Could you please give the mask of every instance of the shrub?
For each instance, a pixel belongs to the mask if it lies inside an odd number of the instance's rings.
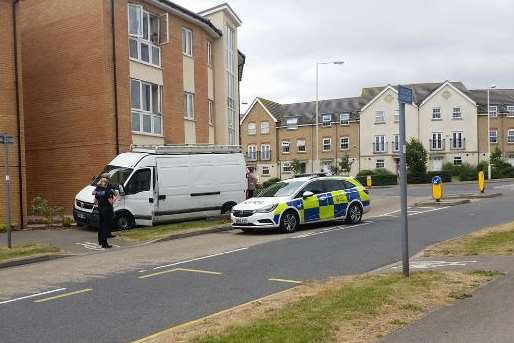
[[[431,178],[430,181],[429,181],[427,174],[417,174],[407,173],[407,183],[410,184],[421,184],[431,182]]]
[[[261,184],[258,184],[256,185],[255,194],[258,194],[273,184],[279,182],[280,180],[280,178],[275,178],[277,177],[273,178],[272,178],[266,181]]]
[[[387,169],[383,168],[378,168],[373,171],[373,175],[391,175],[396,176],[396,175]]]
[[[469,163],[465,163],[458,167],[458,174],[460,181],[472,181],[477,180],[477,167],[473,166]]]
[[[488,162],[486,161],[481,161],[477,166],[477,173],[481,171],[483,171],[486,175],[487,178],[488,166]]]
[[[384,174],[380,175],[372,175],[372,185],[375,186],[396,185],[397,183],[397,176],[393,174]],[[361,175],[356,177],[356,178],[361,184],[366,185],[367,181],[367,176]]]
[[[65,227],[70,227],[72,222],[71,218],[67,217],[63,217],[62,222],[62,226]]]
[[[451,176],[457,176],[459,175],[459,171],[458,170],[459,166],[455,166],[454,164],[450,162],[447,162],[443,164],[442,170],[445,172],[450,173]]]
[[[365,170],[361,170],[357,175],[358,176],[365,176],[372,175],[375,173],[371,170],[369,170],[363,169]]]
[[[427,172],[427,183],[429,182],[431,183],[433,177],[438,176],[440,176],[443,182],[451,182],[452,180],[452,175],[450,172],[446,171],[431,171]]]
[[[0,224],[0,233],[2,233],[6,231],[7,229],[7,228],[6,224]]]
[[[496,163],[492,165],[492,177],[496,179],[503,178],[510,178],[514,177],[514,168],[511,164],[501,160],[497,161],[496,162]]]

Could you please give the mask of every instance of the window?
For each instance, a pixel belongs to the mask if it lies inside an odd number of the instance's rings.
[[[455,107],[453,108],[452,119],[462,119],[462,117],[461,108],[459,107]]]
[[[212,66],[212,44],[209,40],[207,43],[207,62],[208,66]]]
[[[257,160],[257,146],[255,145],[248,145],[248,154],[247,156],[248,160],[254,161]]]
[[[142,169],[134,172],[125,189],[125,194],[136,194],[145,191],[150,191],[151,185],[151,169]]]
[[[514,116],[514,106],[508,106],[506,107],[507,111],[507,116],[512,117]]]
[[[228,26],[227,25],[226,40],[226,83],[227,104],[228,114],[227,112],[228,120],[228,124],[229,144],[237,144],[236,131],[236,127],[239,123],[239,119],[237,115],[237,106],[238,100],[237,88],[238,84],[237,77],[237,50],[235,36],[235,31]],[[269,125],[268,130],[269,132]]]
[[[192,36],[193,34],[191,30],[186,28],[182,28],[182,51],[184,55],[192,57],[192,50],[193,38]]]
[[[385,161],[383,159],[379,159],[377,160],[376,161],[376,169],[383,168],[385,168]]]
[[[453,162],[455,166],[459,166],[462,165],[462,157],[458,156],[456,156],[455,155],[454,160]]]
[[[432,120],[441,120],[441,111],[440,107],[434,107],[432,110]]]
[[[269,166],[262,166],[262,176],[269,176],[270,174]]]
[[[384,123],[385,121],[385,112],[383,111],[376,111],[375,118],[375,123]]]
[[[512,144],[514,143],[514,129],[509,129],[507,132],[507,143]]]
[[[136,133],[162,135],[162,87],[158,85],[144,82],[135,79],[131,79],[131,130]]]
[[[495,129],[489,131],[489,142],[492,143],[497,143],[498,133],[499,132]]]
[[[349,148],[349,137],[345,136],[344,137],[340,137],[340,150],[348,150]]]
[[[323,138],[322,142],[323,150],[324,151],[330,151],[331,149],[331,138]]]
[[[465,140],[463,137],[463,132],[452,132],[452,138],[451,145],[452,149],[463,149]]]
[[[306,139],[298,139],[297,142],[297,148],[298,152],[304,152],[306,151],[305,140]]]
[[[248,126],[248,135],[256,135],[256,123],[249,123]]]
[[[399,123],[400,119],[400,115],[399,110],[400,109],[394,111],[394,121],[395,123]]]
[[[340,116],[340,125],[344,126],[348,126],[349,125],[350,117],[350,113],[341,113]]]
[[[194,120],[194,94],[186,92],[184,94],[184,116],[185,118],[190,120]]]
[[[433,134],[432,132],[432,137],[430,146],[432,150],[442,150],[444,149],[443,144],[443,138],[442,140],[443,134],[439,132],[434,132]]]
[[[321,180],[315,180],[307,185],[300,191],[300,195],[307,191],[309,191],[313,193],[314,194],[318,194],[325,193],[325,186],[323,181]]]
[[[393,134],[393,147],[392,145],[393,152],[399,152],[400,149],[399,148],[400,144],[399,139],[399,134],[395,134],[394,136]]]
[[[375,136],[375,141],[373,144],[373,150],[376,154],[377,153],[385,152],[385,136],[383,135],[377,135],[379,136]]]
[[[288,118],[287,121],[287,129],[290,130],[296,130],[298,127],[298,119],[296,118]]]
[[[332,116],[331,114],[323,114],[322,117],[322,126],[325,127],[329,127],[331,126],[331,122]]]
[[[290,142],[286,140],[283,140],[282,143],[282,153],[285,153],[286,154],[290,152]]]
[[[271,160],[271,146],[268,144],[261,144],[261,160]]]
[[[344,191],[346,189],[346,185],[345,180],[337,179],[326,179],[328,180],[324,180],[325,186],[327,192],[342,191]],[[356,186],[351,185],[354,187]]]
[[[214,101],[212,100],[208,100],[208,122],[211,126],[213,123],[214,105]],[[256,131],[256,130],[254,126],[254,131]],[[255,126],[255,122],[254,125]]]
[[[321,164],[321,172],[326,173],[330,173],[331,171],[332,161],[322,161]]]
[[[497,117],[498,113],[498,107],[496,106],[489,106],[489,113],[490,117]]]
[[[263,134],[269,134],[269,123],[268,121],[264,121],[260,123],[260,133]]]
[[[283,162],[282,167],[282,172],[285,173],[290,173],[292,172],[291,163],[289,162]]]
[[[159,43],[160,21],[159,17],[143,10],[142,6],[134,5],[130,4],[128,12],[129,14],[129,57],[134,60],[148,64],[160,67],[160,50]]]

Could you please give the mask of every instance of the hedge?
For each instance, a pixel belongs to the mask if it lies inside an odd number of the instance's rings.
[[[438,176],[440,176],[441,177],[443,182],[451,182],[452,180],[452,173],[448,171],[429,171],[426,176],[427,178],[427,182],[429,182],[431,183],[433,177]]]
[[[375,186],[396,185],[397,183],[397,176],[395,175],[373,175],[371,176],[372,180],[372,185]],[[357,176],[356,178],[361,184],[366,185],[367,181],[367,176]]]

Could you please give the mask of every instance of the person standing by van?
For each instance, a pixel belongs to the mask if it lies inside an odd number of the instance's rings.
[[[99,245],[105,248],[112,248],[112,246],[108,244],[107,239],[110,232],[113,219],[113,204],[116,200],[116,195],[113,190],[109,186],[109,180],[103,176],[99,181],[93,193],[95,197],[95,201],[98,207],[100,220],[99,219],[98,238]]]
[[[255,175],[253,174],[253,170],[252,168],[248,168],[247,175],[246,174],[247,180],[247,199],[251,198],[254,196],[255,188],[256,190],[257,179]]]

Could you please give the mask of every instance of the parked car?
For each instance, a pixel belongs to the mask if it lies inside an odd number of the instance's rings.
[[[368,212],[370,208],[370,201],[367,189],[360,184],[354,177],[323,176],[313,175],[315,176],[298,177],[276,183],[263,191],[256,197],[247,200],[232,209],[231,217],[233,227],[239,228],[245,232],[249,232],[259,229],[277,228],[285,232],[294,232],[300,224],[337,220],[344,220],[355,225],[360,222],[364,213]]]
[[[80,225],[98,226],[98,214],[94,207],[94,200],[92,193],[100,176],[106,173],[110,176],[112,184],[119,189],[120,198],[114,205],[114,222],[120,229],[128,229],[136,225],[149,226],[159,223],[184,219],[201,218],[230,212],[231,208],[245,199],[246,189],[245,162],[239,147],[223,146],[198,145],[196,146],[160,146],[149,148],[135,148],[130,152],[121,154],[115,157],[93,181],[90,185],[85,186],[76,196],[73,210],[75,221]]]

